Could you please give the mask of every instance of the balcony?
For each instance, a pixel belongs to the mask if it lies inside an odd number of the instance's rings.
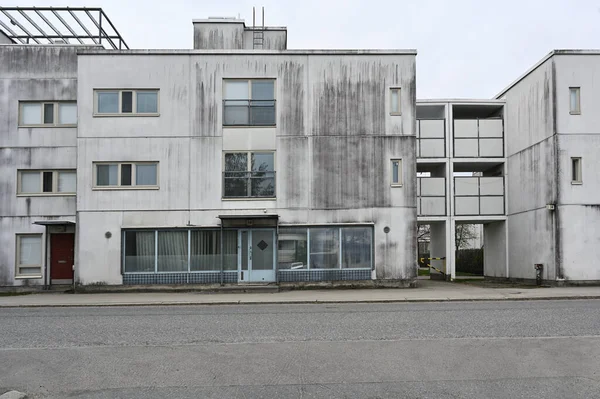
[[[262,126],[271,127],[276,125],[276,113],[275,100],[229,100],[223,100],[223,126]]]
[[[504,177],[454,177],[454,216],[498,216],[505,215],[504,194]]]
[[[500,158],[504,157],[503,119],[499,118],[491,119],[454,119],[454,157],[459,158]]]
[[[223,172],[223,198],[231,199],[254,198],[275,198],[276,194],[276,180],[274,171],[244,171],[240,172],[234,171]]]
[[[445,141],[445,119],[419,119],[417,122],[417,158],[446,158]]]
[[[417,177],[417,212],[418,216],[446,216],[446,179],[443,177]]]

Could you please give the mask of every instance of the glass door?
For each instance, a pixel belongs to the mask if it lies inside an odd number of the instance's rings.
[[[275,261],[276,257],[275,240],[275,229],[246,229],[238,231],[238,282],[275,282]]]

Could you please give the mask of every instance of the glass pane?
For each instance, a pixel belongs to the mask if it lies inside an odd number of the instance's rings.
[[[339,268],[339,249],[340,245],[339,240],[339,228],[314,228],[310,230],[310,269]]]
[[[41,189],[41,173],[36,171],[37,172],[21,172],[21,193],[40,193]]]
[[[251,183],[251,197],[275,197],[275,176],[274,172],[252,172]]]
[[[125,272],[155,272],[155,231],[127,231],[125,234]]]
[[[307,269],[308,260],[307,255],[307,228],[280,228],[278,238],[278,265],[279,269]]]
[[[253,80],[252,83],[252,100],[274,100],[274,80]]]
[[[247,101],[240,102],[236,100],[235,104],[230,101],[226,101],[224,108],[224,125],[249,125],[249,107]]]
[[[399,183],[399,162],[397,161],[392,161],[392,183],[397,184]]]
[[[371,268],[372,264],[371,265],[372,228],[342,228],[342,268]]]
[[[223,270],[238,270],[238,232],[235,230],[224,230],[223,233]]]
[[[251,161],[252,171],[275,171],[274,164],[274,153],[251,153]]]
[[[96,165],[97,171],[97,186],[117,186],[118,182],[118,165],[114,164],[109,165]]]
[[[58,192],[69,193],[76,193],[76,172],[68,172],[58,172]]]
[[[136,164],[136,186],[153,186],[157,185],[157,164]]]
[[[21,123],[25,125],[36,125],[42,123],[42,107],[41,103],[23,103],[21,110]]]
[[[132,164],[122,164],[121,167],[121,186],[131,186],[132,184]]]
[[[187,231],[158,231],[158,272],[188,271],[188,235]]]
[[[244,172],[248,170],[248,153],[225,153],[225,171],[244,171]]]
[[[19,258],[20,262],[19,265],[41,265],[42,261],[42,236],[19,236]]]
[[[250,125],[255,126],[272,126],[276,124],[275,117],[275,107],[272,101],[252,101],[251,108],[251,120]]]
[[[579,94],[579,90],[575,88],[571,88],[570,91],[570,111],[573,112],[578,112],[579,110],[579,98],[578,100]]]
[[[399,113],[399,90],[397,89],[391,89],[391,112],[394,113]]]
[[[97,92],[98,109],[98,113],[118,113],[119,93],[117,92]]]
[[[77,107],[76,103],[60,103],[58,111],[59,124],[65,125],[70,124],[77,124]]]
[[[249,185],[250,179],[248,178],[249,172],[226,172],[224,175],[224,191],[223,193],[224,197],[245,197],[249,196]]]
[[[190,267],[191,271],[219,271],[221,258],[220,255],[220,230],[204,230],[202,231],[191,231],[191,263]]]
[[[129,91],[125,91],[121,93],[121,105],[122,113],[131,113],[133,109],[132,98],[133,100],[133,92]]]
[[[44,124],[53,124],[54,122],[54,104],[44,104]]]
[[[154,91],[138,91],[137,94],[137,113],[158,113],[158,92]]]
[[[249,88],[248,81],[240,80],[230,80],[226,81],[225,80],[224,97],[225,100],[249,100]]]
[[[43,172],[43,192],[48,193],[49,193],[53,192],[53,172]]]
[[[272,270],[274,265],[274,230],[252,230],[252,270]]]

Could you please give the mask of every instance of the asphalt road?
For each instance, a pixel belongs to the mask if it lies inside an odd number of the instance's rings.
[[[552,301],[386,304],[207,306],[0,309],[0,394],[12,388],[27,393],[32,397],[77,398],[463,398],[600,398],[600,301]]]

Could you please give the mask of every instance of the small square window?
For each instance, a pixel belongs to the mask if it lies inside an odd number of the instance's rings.
[[[580,92],[580,88],[578,87],[570,87],[569,92],[570,114],[574,115],[578,115],[581,114]]]
[[[571,158],[572,168],[572,184],[582,184],[582,159],[579,157],[573,157]]]
[[[104,165],[97,165],[97,173],[96,186],[118,186],[118,164],[106,164]]]
[[[390,91],[390,114],[393,115],[401,115],[401,98],[400,93],[401,95],[401,89],[399,88],[391,88]]]
[[[15,271],[17,276],[22,277],[38,278],[41,277],[42,261],[42,234],[18,234],[16,237],[16,266]]]
[[[77,108],[76,103],[58,103],[58,123],[61,125],[73,125],[77,124]]]
[[[116,91],[112,92],[97,92],[97,109],[98,113],[105,114],[114,114],[119,112],[119,92]]]
[[[157,164],[136,164],[136,186],[157,186]]]
[[[20,173],[20,193],[25,193],[30,194],[41,193],[41,175],[39,171],[24,171]]]
[[[391,182],[392,186],[402,186],[402,163],[401,159],[394,159],[392,160],[391,161],[391,172],[392,180]]]
[[[42,124],[42,103],[22,103],[21,108],[21,125],[38,125]]]
[[[158,113],[158,93],[155,91],[139,91],[135,94],[137,94],[137,106],[136,113]]]

